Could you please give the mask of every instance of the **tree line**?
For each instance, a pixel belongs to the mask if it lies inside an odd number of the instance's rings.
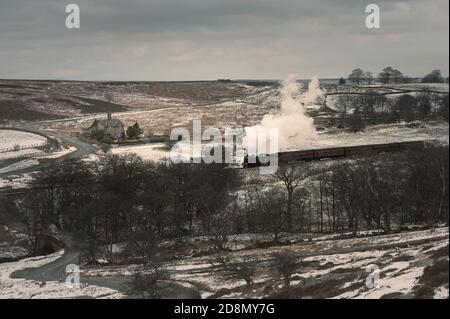
[[[449,119],[449,94],[443,94],[431,93],[426,91],[414,95],[408,94],[392,97],[385,95],[362,95],[342,94],[337,97],[335,104],[335,108],[339,114],[341,126],[350,128],[355,131],[359,131],[369,124],[388,123],[403,121],[411,122],[417,120],[427,121],[430,120],[442,120],[448,123]]]
[[[354,69],[350,74],[347,79],[343,78],[339,79],[339,84],[343,85],[347,83],[347,80],[353,84],[359,85],[365,83],[369,85],[373,84],[377,80],[383,84],[392,84],[407,83],[411,80],[406,76],[399,70],[390,66],[385,68],[379,73],[377,77],[370,71],[364,71],[363,69],[359,68]],[[422,83],[441,83],[448,82],[448,78],[445,79],[442,75],[440,70],[434,70],[425,76],[421,79]]]
[[[86,163],[77,161],[54,165],[38,174],[25,196],[14,203],[1,199],[0,212],[15,210],[23,219],[30,237],[30,249],[37,253],[39,236],[47,233],[52,224],[62,231],[73,235],[87,263],[94,263],[99,259],[115,262],[114,250],[119,244],[123,247],[121,259],[149,265],[161,252],[159,248],[162,241],[181,242],[190,237],[207,236],[212,249],[224,251],[230,249],[235,236],[248,233],[269,234],[274,243],[280,242],[286,233],[339,232],[379,229],[390,232],[411,224],[433,225],[448,222],[448,147],[434,147],[425,150],[332,162],[330,166],[303,163],[293,166],[282,166],[269,184],[260,181],[244,181],[238,170],[215,164],[184,164],[170,165],[143,162],[138,156],[110,156],[94,167]]]

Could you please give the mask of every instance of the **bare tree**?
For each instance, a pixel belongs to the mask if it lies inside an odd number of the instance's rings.
[[[225,208],[214,213],[211,218],[211,223],[209,233],[209,240],[213,245],[215,249],[221,251],[225,250],[229,250],[231,246],[235,240],[237,236],[234,231],[234,222],[239,216],[239,206],[236,198],[229,206]]]
[[[290,287],[292,276],[296,270],[298,266],[298,258],[293,251],[283,251],[273,255],[274,265],[276,272],[283,277],[284,284],[286,288]]]
[[[292,215],[292,211],[294,199],[294,194],[295,190],[299,187],[302,181],[307,177],[308,173],[304,165],[299,166],[286,165],[279,168],[276,174],[277,179],[282,182],[285,188],[287,199],[286,210],[287,226],[289,230],[292,230],[292,221],[293,223]]]
[[[339,113],[340,113],[341,123],[342,126],[346,126],[346,120],[349,110],[351,110],[354,104],[354,99],[351,95],[347,94],[342,94],[337,97],[336,101],[335,106]]]
[[[230,275],[235,278],[240,279],[245,281],[247,286],[251,286],[254,282],[253,279],[255,274],[256,268],[257,263],[249,257],[245,256],[241,258],[228,255],[223,255],[219,254],[211,263],[214,267],[218,267],[225,271]]]
[[[169,275],[166,269],[159,264],[154,264],[149,271],[138,272],[134,275],[132,280],[128,284],[128,293],[131,295],[136,295],[143,299],[157,299],[162,297],[162,292],[161,281],[169,279]]]
[[[259,201],[258,206],[257,205],[259,214],[257,217],[261,226],[261,230],[265,232],[269,232],[272,236],[272,243],[279,243],[284,230],[286,229],[284,221],[283,215],[286,210],[285,196],[279,192],[275,190],[271,190],[258,197]]]

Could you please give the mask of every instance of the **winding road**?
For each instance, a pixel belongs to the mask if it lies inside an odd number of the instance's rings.
[[[61,157],[56,159],[40,163],[27,168],[23,168],[2,173],[0,173],[0,177],[6,177],[6,176],[22,174],[38,171],[45,168],[49,167],[53,163],[58,162],[62,162],[66,160],[79,158],[96,152],[98,149],[97,147],[91,144],[84,142],[77,138],[55,131],[46,130],[33,128],[29,127],[23,128],[0,128],[0,129],[21,131],[35,134],[43,136],[50,138],[57,138],[62,140],[63,142],[76,148],[76,151],[72,152]]]

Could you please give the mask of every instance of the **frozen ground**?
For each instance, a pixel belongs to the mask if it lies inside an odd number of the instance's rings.
[[[289,246],[242,250],[229,253],[236,260],[251,260],[258,265],[254,277],[254,284],[248,288],[243,280],[235,279],[225,270],[211,266],[215,255],[192,258],[184,258],[168,265],[173,280],[190,284],[198,288],[203,298],[275,298],[280,297],[303,298],[408,298],[416,297],[448,298],[448,227],[436,229],[354,239],[334,240],[329,237],[311,241],[303,241]],[[298,267],[293,276],[292,287],[289,293],[283,289],[281,276],[274,273],[272,265],[274,255],[283,251],[293,251],[298,257]],[[118,267],[110,266],[105,268],[84,269],[83,276],[128,276],[135,267]],[[367,288],[368,266],[376,266],[380,271],[379,287]]]
[[[231,258],[253,260],[257,266],[252,287],[247,287],[244,281],[231,277],[227,271],[211,266],[215,255],[183,258],[167,265],[172,279],[180,286],[196,287],[203,298],[275,298],[279,297],[302,298],[402,298],[422,297],[433,298],[448,298],[448,227],[435,229],[369,237],[338,240],[329,237],[317,238],[313,241],[303,241],[287,246],[278,247],[274,246],[262,249],[247,249],[231,252]],[[105,278],[102,280],[131,277],[136,266],[109,266],[81,269],[81,289],[67,288],[63,282],[38,282],[30,280],[11,279],[10,275],[15,271],[33,267],[39,267],[54,261],[63,255],[63,250],[49,256],[24,259],[18,262],[0,264],[0,298],[123,298],[123,294],[112,289],[83,284],[83,278],[88,281],[92,278]],[[292,250],[298,257],[298,266],[292,278],[291,290],[287,291],[283,289],[281,277],[274,272],[272,265],[274,254]],[[378,286],[370,288],[366,286],[370,267],[376,266],[380,271]]]
[[[293,277],[291,298],[379,298],[395,293],[397,297],[409,297],[414,291],[420,287],[420,279],[425,268],[437,262],[439,258],[448,262],[448,254],[434,258],[433,253],[438,249],[448,247],[448,239],[426,242],[432,238],[440,239],[443,234],[448,234],[448,227],[433,234],[428,231],[397,235],[389,235],[365,239],[343,240],[296,244],[289,247],[263,249],[238,252],[234,253],[235,258],[248,258],[255,259],[259,265],[270,264],[271,254],[289,249],[299,255],[299,265],[296,273]],[[175,277],[179,280],[184,280],[201,287],[203,297],[226,298],[266,298],[282,296],[282,280],[274,275],[270,266],[266,267],[262,266],[257,272],[254,287],[246,287],[244,281],[227,278],[227,273],[211,272],[211,266],[208,267],[208,258],[201,258],[187,262],[180,262],[175,267]],[[379,288],[369,289],[364,285],[367,277],[366,268],[370,265],[377,265],[381,271],[381,279]],[[448,277],[446,282],[440,283],[435,289],[439,291],[435,297],[441,297],[448,298]]]
[[[0,130],[0,150],[5,149],[13,148],[17,146],[20,147],[37,144],[41,145],[45,144],[47,140],[45,137],[30,133],[23,132],[12,130]]]
[[[143,160],[156,162],[161,161],[169,157],[170,153],[166,148],[165,144],[158,143],[156,144],[151,144],[138,146],[120,147],[111,149],[112,154],[119,155],[131,154],[135,154],[142,158]]]
[[[422,123],[420,128],[415,128],[408,125],[408,123],[401,123],[399,124],[387,124],[370,126],[364,131],[357,133],[353,133],[343,132],[339,130],[329,130],[325,132],[320,132],[315,140],[310,143],[313,148],[320,148],[349,145],[348,146],[368,144],[372,144],[396,142],[406,141],[429,140],[436,140],[443,144],[448,145],[449,141],[449,127],[448,123]]]

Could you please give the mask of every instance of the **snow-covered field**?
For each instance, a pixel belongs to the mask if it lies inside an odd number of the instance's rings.
[[[430,140],[437,141],[444,145],[449,145],[449,127],[447,123],[436,123],[426,124],[424,123],[418,128],[409,127],[407,123],[402,123],[398,124],[391,124],[379,125],[368,127],[365,131],[357,133],[351,133],[338,130],[329,130],[324,132],[320,132],[309,141],[309,145],[306,148],[314,149],[332,147],[347,146],[353,146],[369,144],[376,144],[400,142],[407,141]],[[170,156],[170,152],[163,143],[113,148],[111,152],[116,155],[135,154],[147,161],[162,161]]]
[[[366,239],[358,239],[318,242],[310,246],[306,244],[297,244],[290,247],[265,249],[246,251],[235,253],[236,257],[246,257],[258,260],[258,264],[262,264],[270,258],[271,254],[290,249],[299,255],[299,266],[297,272],[293,275],[292,290],[301,298],[380,298],[394,293],[404,297],[411,297],[414,291],[420,287],[420,279],[426,267],[432,265],[439,260],[448,260],[448,256],[434,258],[433,254],[436,250],[448,248],[448,239],[439,240],[426,244],[409,245],[405,248],[395,247],[410,241],[416,241],[439,237],[444,233],[448,234],[448,227],[433,234],[428,231],[383,236]],[[226,275],[211,271],[206,258],[201,258],[196,260],[180,262],[174,267],[177,271],[174,277],[179,280],[183,280],[202,288],[202,297],[237,298],[265,298],[278,295],[275,287],[282,289],[281,278],[277,280],[271,269],[262,267],[256,274],[254,288],[247,289],[243,280],[229,279]],[[379,267],[381,274],[378,288],[369,288],[365,285],[368,274],[367,267],[373,265]],[[435,288],[435,298],[448,298],[448,282],[444,283]],[[364,241],[375,248],[365,250],[361,245]],[[357,250],[352,252],[338,253],[345,248],[349,250]],[[301,258],[304,254],[314,256]],[[382,248],[383,245],[390,248]]]
[[[158,144],[153,144],[137,146],[121,147],[111,149],[112,154],[118,155],[135,154],[142,158],[143,160],[157,162],[169,157],[170,154],[169,151],[164,148],[165,144],[156,143]]]
[[[448,123],[422,123],[422,127],[416,128],[411,127],[406,123],[398,124],[386,124],[371,126],[362,132],[354,133],[343,132],[338,130],[333,131],[331,130],[319,133],[316,138],[311,143],[312,148],[320,148],[346,146],[353,146],[367,144],[373,144],[408,141],[429,140],[438,141],[445,145],[449,145],[449,127]]]
[[[432,90],[440,91],[445,92],[449,92],[449,84],[447,83],[412,83],[408,84],[399,84],[389,85],[395,88],[403,89],[422,90],[420,89],[426,88]]]
[[[24,149],[16,151],[12,151],[3,153],[0,153],[0,160],[12,159],[17,158],[24,157],[37,156],[42,155],[45,153],[43,151],[36,149],[30,148],[32,149]]]
[[[13,130],[0,130],[0,149],[6,149],[13,148],[17,146],[22,147],[24,146],[37,144],[41,145],[45,144],[47,140],[45,137],[30,133],[17,131]]]

